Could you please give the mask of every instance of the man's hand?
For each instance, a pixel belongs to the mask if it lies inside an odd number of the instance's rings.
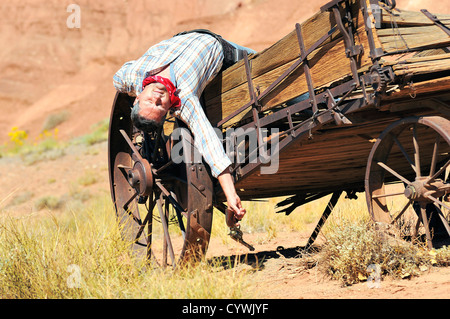
[[[239,226],[239,222],[244,216],[246,212],[246,211],[242,206],[239,196],[237,194],[232,198],[227,198],[227,202],[228,208],[226,214],[226,222],[228,226],[228,227],[232,228],[233,227]]]
[[[239,226],[238,222],[245,216],[246,210],[242,206],[241,201],[235,190],[234,183],[228,168],[217,177],[222,188],[227,199],[227,203],[228,207],[226,214],[226,222],[229,227]]]

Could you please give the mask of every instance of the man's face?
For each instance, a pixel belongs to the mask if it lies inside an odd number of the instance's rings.
[[[162,83],[155,82],[146,86],[139,96],[135,99],[139,101],[140,110],[139,114],[145,118],[159,122],[161,121],[168,111],[170,109],[171,105],[169,94],[166,88]]]

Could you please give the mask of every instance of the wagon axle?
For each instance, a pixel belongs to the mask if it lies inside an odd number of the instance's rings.
[[[134,164],[133,168],[127,171],[128,182],[132,188],[133,188],[138,192],[140,196],[146,196],[152,193],[153,185],[153,176],[150,164],[145,160],[141,161],[137,160]]]
[[[404,193],[405,197],[411,200],[419,202],[434,202],[430,197],[437,198],[444,196],[446,194],[448,187],[442,180],[436,180],[433,182],[428,182],[428,178],[422,177],[415,181],[405,187]]]

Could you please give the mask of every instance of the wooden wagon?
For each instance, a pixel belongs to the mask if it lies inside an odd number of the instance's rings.
[[[329,205],[306,246],[311,245],[343,191],[352,198],[357,192],[365,192],[369,212],[376,225],[387,225],[401,235],[412,238],[424,237],[430,248],[448,240],[450,235],[447,174],[450,160],[450,15],[433,15],[426,10],[411,12],[395,8],[395,1],[357,0],[335,1],[325,4],[317,14],[301,24],[297,24],[291,33],[264,51],[246,57],[217,76],[205,89],[202,98],[205,111],[212,124],[223,133],[223,141],[233,162],[232,171],[238,193],[242,200],[286,196],[279,205],[283,213],[290,214],[299,205],[332,194]],[[188,130],[182,130],[175,139],[170,132],[181,123],[168,119],[163,131],[149,134],[136,130],[131,123],[130,114],[133,98],[118,92],[114,101],[111,117],[109,137],[109,159],[111,194],[125,237],[131,241],[135,250],[146,254],[149,259],[163,265],[176,263],[205,253],[210,239],[213,207],[225,212],[225,197],[203,161],[192,161],[193,141]],[[176,143],[183,145],[182,162],[172,159],[171,151]],[[162,227],[161,244],[155,236],[155,227]],[[181,241],[173,239],[181,231]],[[256,146],[248,141],[256,138]],[[250,211],[245,218],[252,218]]]

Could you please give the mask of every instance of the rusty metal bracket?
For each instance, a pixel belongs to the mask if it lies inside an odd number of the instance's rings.
[[[356,45],[354,41],[353,32],[351,25],[346,29],[343,22],[343,19],[338,6],[336,5],[331,8],[335,17],[336,22],[339,30],[343,36],[345,45],[347,58],[351,59],[350,60],[350,65],[354,81],[355,81],[359,87],[359,83],[360,84],[358,72],[357,63],[355,57],[359,55],[363,52],[363,47],[360,45]],[[346,8],[347,12],[346,18],[349,24],[351,24],[351,14],[348,7]]]
[[[203,228],[198,222],[198,210],[195,210],[187,214],[187,223],[190,227],[188,228],[190,233],[186,235],[190,238],[190,245],[198,245],[202,246],[202,247],[205,251],[207,247],[206,247],[209,242],[210,238],[210,233]]]
[[[244,55],[244,64],[246,73],[247,81],[249,89],[250,101],[240,108],[236,110],[216,124],[216,127],[221,127],[222,125],[250,107],[257,106],[255,107],[260,108],[260,106],[257,98],[255,93],[252,79],[250,66],[249,62],[248,57],[247,55]]]
[[[436,15],[431,14],[428,10],[424,9],[422,9],[421,12],[428,18],[437,26],[441,28],[446,34],[450,36],[450,28],[449,28],[438,19]]]
[[[253,122],[256,129],[258,145],[262,147],[263,143],[262,138],[260,130],[259,112],[261,111],[261,106],[259,102],[259,100],[254,89],[254,87],[251,72],[250,64],[247,56],[248,55],[244,56],[244,62],[246,73],[249,92],[251,99],[250,104],[251,102],[252,110]]]
[[[327,11],[332,7],[338,5],[343,2],[349,0],[334,0],[324,5],[320,8],[321,12]],[[373,2],[379,3],[384,3],[388,8],[392,10],[393,9],[396,7],[396,0],[370,0]],[[367,0],[362,0],[365,1]]]
[[[340,109],[337,105],[331,91],[327,88],[325,96],[327,99],[327,106],[329,110],[330,110],[336,124],[338,126],[345,124],[352,124],[352,123],[348,118],[343,115]]]
[[[304,69],[304,73],[306,78],[310,99],[311,99],[310,102],[312,105],[313,110],[313,114],[317,114],[318,110],[317,102],[314,90],[314,85],[312,79],[308,60],[307,59],[307,52],[305,46],[300,24],[298,22],[296,25],[296,29],[297,37],[300,48],[301,54],[301,58],[303,62]]]
[[[347,0],[334,0],[324,5],[320,8],[321,12],[324,12],[330,10],[332,7],[337,6],[341,3]]]

